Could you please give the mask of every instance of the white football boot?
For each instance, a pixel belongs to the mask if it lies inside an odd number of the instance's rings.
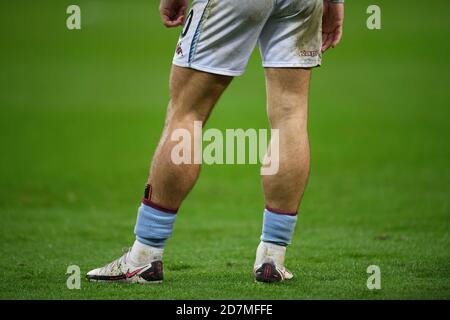
[[[163,266],[162,259],[163,249],[154,248],[154,251],[152,248],[150,263],[140,266],[136,266],[130,263],[129,254],[130,256],[130,249],[127,249],[124,255],[103,267],[89,271],[86,276],[88,281],[99,282],[121,282],[145,284],[156,283],[162,283],[163,279]]]
[[[257,249],[255,262],[253,270],[255,276],[255,280],[259,282],[278,282],[291,279],[293,278],[293,274],[284,267],[284,263],[286,250],[287,247],[261,241]]]

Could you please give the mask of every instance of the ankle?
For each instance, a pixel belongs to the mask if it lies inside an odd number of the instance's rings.
[[[286,252],[286,247],[272,243],[261,241],[257,249],[257,253],[256,258],[255,265],[259,265],[263,263],[269,262],[274,263],[281,266],[284,265],[285,256]]]
[[[127,259],[132,265],[137,266],[141,266],[149,264],[155,261],[162,261],[164,248],[159,248],[153,247],[142,243],[137,240],[136,239],[127,257]]]

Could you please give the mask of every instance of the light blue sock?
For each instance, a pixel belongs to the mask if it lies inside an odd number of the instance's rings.
[[[260,239],[261,241],[273,243],[284,246],[291,244],[292,237],[295,227],[297,221],[297,217],[296,213],[287,213],[275,212],[266,208],[264,211],[264,218],[262,234]]]
[[[138,215],[135,230],[136,239],[140,242],[147,245],[158,248],[164,248],[166,241],[171,235],[176,217],[176,213],[164,211],[152,207],[142,203],[138,211]]]

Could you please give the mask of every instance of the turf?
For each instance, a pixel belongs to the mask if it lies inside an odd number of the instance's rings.
[[[297,276],[292,282],[275,285],[263,285],[252,282],[251,269],[261,228],[263,202],[257,166],[205,166],[198,184],[182,208],[165,255],[165,283],[157,286],[142,286],[91,284],[82,279],[81,290],[67,290],[65,273],[68,265],[78,265],[83,273],[120,255],[122,247],[132,244],[136,213],[152,154],[162,128],[167,98],[168,72],[179,30],[165,30],[160,24],[157,12],[157,1],[79,1],[82,11],[82,31],[68,31],[65,27],[67,1],[1,1],[0,143],[2,152],[0,159],[0,299],[409,299],[450,299],[450,162],[450,96],[448,88],[450,73],[447,13],[450,8],[448,1],[378,1],[382,9],[382,30],[370,31],[365,27],[367,0],[348,1],[345,38],[340,47],[326,54],[323,67],[314,72],[311,91],[310,134],[312,145],[312,173],[300,214],[297,230],[287,256],[287,265]],[[263,75],[256,51],[243,77],[235,80],[218,105],[207,127],[218,128],[267,128]],[[368,265],[377,265],[381,268],[382,290],[369,291],[366,286]]]

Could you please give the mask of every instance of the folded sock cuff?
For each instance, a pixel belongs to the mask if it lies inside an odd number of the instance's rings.
[[[272,212],[265,208],[264,212],[264,216],[263,229],[261,237],[261,241],[279,244],[285,246],[291,243],[292,237],[295,227],[297,220],[297,215],[292,215],[276,213]]]
[[[162,212],[173,214],[177,214],[178,210],[178,208],[167,208],[159,205],[145,198],[142,199],[142,204]]]
[[[136,238],[142,243],[159,248],[164,247],[166,241],[171,236],[175,220],[176,220],[176,215],[172,213],[168,213],[146,205],[147,204],[142,204],[139,208],[135,231]]]

